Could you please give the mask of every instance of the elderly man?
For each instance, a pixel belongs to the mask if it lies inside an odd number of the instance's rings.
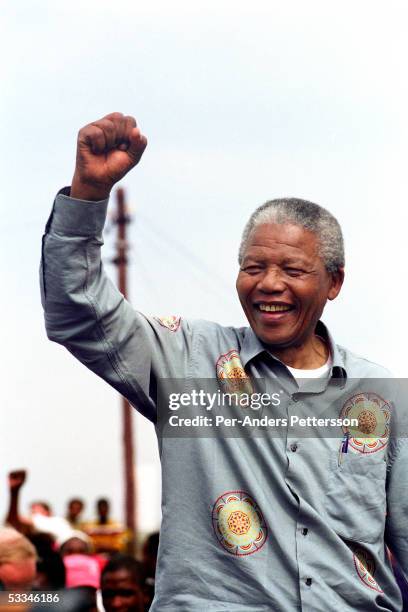
[[[407,440],[389,438],[392,407],[389,397],[359,384],[367,379],[388,377],[389,372],[337,345],[320,319],[327,300],[336,299],[344,278],[344,254],[340,226],[329,212],[313,203],[294,199],[273,200],[256,210],[247,224],[240,249],[237,290],[250,327],[238,329],[204,321],[188,321],[175,317],[147,317],[133,310],[106,276],[99,256],[110,189],[139,161],[147,144],[133,118],[113,113],[79,131],[76,167],[71,187],[58,193],[44,238],[41,283],[48,338],[66,346],[76,357],[130,400],[150,421],[158,422],[158,401],[169,379],[217,379],[224,389],[241,393],[262,381],[275,401],[261,413],[270,418],[252,435],[191,435],[186,437],[166,435],[170,427],[158,428],[163,480],[163,515],[153,611],[227,611],[236,612],[358,610],[400,610],[401,600],[384,543],[391,547],[405,573],[408,569],[406,470]],[[335,427],[304,434],[291,421],[325,415],[332,417]],[[238,417],[245,412],[239,400],[231,409]]]

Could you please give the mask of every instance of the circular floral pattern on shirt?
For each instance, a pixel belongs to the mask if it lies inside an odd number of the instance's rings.
[[[358,419],[358,426],[343,427],[343,431],[349,433],[350,435],[348,448],[353,452],[360,453],[373,453],[385,448],[388,442],[391,413],[391,405],[376,393],[368,392],[363,392],[355,395],[349,398],[344,405],[341,414],[341,418]]]
[[[171,315],[170,316],[154,317],[160,324],[161,325],[166,328],[173,332],[175,332],[179,329],[181,321],[181,316]]]
[[[363,410],[358,417],[358,430],[364,434],[372,435],[375,431],[377,427],[377,418],[374,412],[367,410]]]
[[[231,491],[225,493],[218,498],[213,506],[212,515],[212,522],[215,534],[221,546],[231,554],[238,556],[243,556],[252,554],[260,550],[266,541],[268,534],[268,530],[261,511],[252,497],[243,491]]]
[[[249,515],[239,510],[231,513],[228,519],[228,526],[231,532],[237,535],[243,535],[247,534],[250,529],[251,525],[251,521]]]
[[[243,393],[251,394],[253,391],[251,383],[242,365],[239,353],[236,349],[232,349],[226,353],[219,356],[216,363],[216,374],[218,379],[226,390],[227,392],[240,394]]]
[[[355,548],[353,557],[355,568],[360,579],[365,586],[382,594],[383,592],[374,578],[376,567],[373,556],[369,552],[362,548]]]

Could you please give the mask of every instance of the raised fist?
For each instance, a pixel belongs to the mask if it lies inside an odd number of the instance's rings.
[[[79,199],[92,200],[99,200],[107,198],[114,184],[123,178],[139,161],[147,144],[147,140],[141,133],[137,126],[134,118],[115,112],[87,125],[80,130],[78,135],[76,165],[71,188],[71,197]]]
[[[26,479],[26,471],[24,470],[20,470],[16,471],[13,471],[8,474],[9,489],[13,490],[17,490],[21,488],[21,487],[24,483]]]

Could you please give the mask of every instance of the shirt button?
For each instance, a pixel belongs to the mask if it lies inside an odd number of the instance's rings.
[[[296,452],[298,448],[298,445],[295,443],[294,443],[290,445],[290,449],[292,452]]]
[[[308,577],[310,578],[308,578],[305,580],[305,584],[308,586],[311,586],[312,584],[312,578]]]
[[[308,532],[308,528],[303,528],[302,531],[302,535],[305,536],[306,536]]]
[[[293,402],[298,402],[298,398],[297,396],[293,394],[292,397]]]

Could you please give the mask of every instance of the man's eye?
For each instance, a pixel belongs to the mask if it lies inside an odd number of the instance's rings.
[[[295,268],[292,268],[288,267],[290,268],[285,268],[285,272],[290,276],[294,277],[302,275],[304,272],[303,270]]]
[[[259,273],[262,269],[261,266],[251,265],[252,266],[247,266],[243,268],[243,271],[249,274],[255,274]]]

